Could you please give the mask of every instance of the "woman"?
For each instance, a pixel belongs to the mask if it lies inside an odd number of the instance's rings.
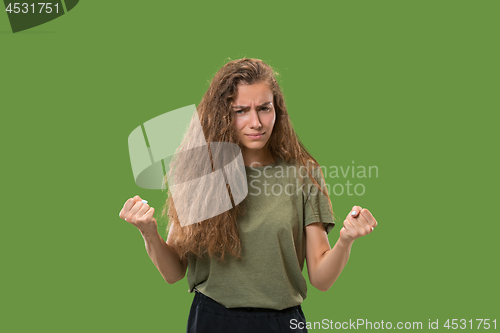
[[[240,146],[248,183],[248,194],[242,202],[223,213],[200,222],[181,226],[170,191],[163,214],[168,211],[169,222],[167,243],[159,235],[153,209],[138,196],[127,200],[119,216],[136,226],[144,237],[148,254],[166,281],[171,284],[181,280],[188,271],[189,292],[195,292],[188,321],[187,332],[307,332],[301,305],[306,296],[307,285],[302,275],[304,258],[307,264],[311,285],[324,292],[332,286],[347,262],[353,241],[372,232],[377,223],[369,211],[356,205],[344,221],[337,244],[331,249],[327,235],[334,225],[332,208],[320,166],[300,142],[291,124],[282,93],[271,67],[257,59],[239,59],[227,63],[217,72],[196,110],[207,142],[230,142]],[[187,153],[179,154],[171,164],[169,178],[181,180],[200,172],[199,163],[195,163],[195,149],[179,149]],[[195,131],[192,125],[180,148],[190,148]]]

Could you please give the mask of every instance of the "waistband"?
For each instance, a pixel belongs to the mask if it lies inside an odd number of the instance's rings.
[[[295,318],[299,316],[304,316],[302,309],[300,304],[292,307],[281,310],[271,309],[266,308],[246,307],[228,308],[202,293],[194,288],[195,294],[193,301],[193,305],[200,305],[208,312],[209,312],[227,315],[248,317],[263,316],[274,316],[272,317],[289,316]]]

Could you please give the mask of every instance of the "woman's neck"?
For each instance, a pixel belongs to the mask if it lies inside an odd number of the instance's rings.
[[[256,167],[266,166],[270,164],[275,163],[275,161],[270,152],[266,149],[257,149],[259,150],[252,149],[248,149],[244,147],[242,149],[242,153],[245,166]]]

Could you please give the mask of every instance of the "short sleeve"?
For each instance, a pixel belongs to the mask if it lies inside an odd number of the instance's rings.
[[[330,232],[335,225],[330,199],[310,180],[306,182],[304,194],[308,193],[304,202],[304,227],[312,223],[321,222],[324,224],[327,234]],[[328,189],[322,176],[319,172],[313,174],[316,180],[323,190],[328,193]]]

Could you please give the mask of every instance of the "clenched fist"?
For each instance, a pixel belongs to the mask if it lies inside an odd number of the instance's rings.
[[[152,233],[157,232],[157,222],[153,216],[155,210],[142,200],[139,196],[136,196],[127,200],[119,214],[119,217],[132,224],[136,227],[143,233],[148,234]]]
[[[377,226],[377,222],[369,210],[363,209],[359,206],[354,206],[352,210],[344,221],[343,223],[343,227],[340,231],[340,238],[347,242],[351,242],[358,238],[366,235],[372,232],[375,227]]]

